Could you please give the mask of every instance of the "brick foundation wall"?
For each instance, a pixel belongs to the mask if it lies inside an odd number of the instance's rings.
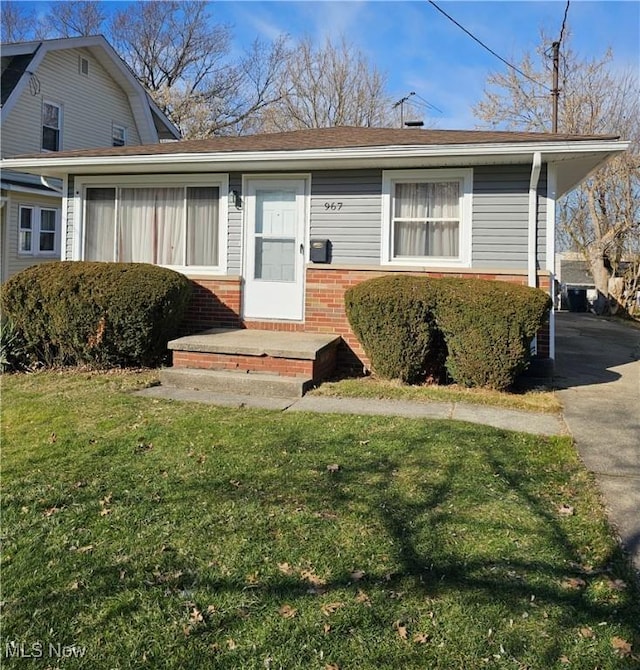
[[[344,308],[344,293],[348,288],[368,279],[385,275],[395,271],[334,268],[330,266],[309,266],[306,271],[305,302],[305,323],[294,323],[283,321],[241,321],[241,299],[242,283],[240,277],[203,278],[193,279],[194,292],[188,316],[184,324],[184,330],[190,332],[216,327],[243,327],[269,330],[300,331],[323,333],[334,333],[341,336],[343,341],[338,351],[338,367],[360,371],[370,363],[349,325]],[[431,277],[454,277],[475,278],[502,281],[523,285],[527,284],[527,274],[507,274],[472,272],[406,272],[402,274],[418,274]],[[544,359],[549,357],[549,327],[544,325],[537,337],[538,358]],[[538,275],[538,287],[548,292],[550,288],[549,276]]]
[[[242,322],[240,317],[241,307],[241,277],[213,277],[211,278],[192,278],[192,295],[186,318],[181,327],[182,334],[189,334],[216,327],[242,327]]]

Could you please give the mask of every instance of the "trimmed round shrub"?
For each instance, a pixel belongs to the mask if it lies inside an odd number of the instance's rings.
[[[383,378],[398,379],[406,383],[419,383],[429,379],[439,381],[444,371],[445,349],[442,336],[436,326],[434,316],[435,296],[424,278],[407,275],[397,275],[377,278],[360,283],[345,291],[345,309],[351,328],[362,345],[371,363],[373,371]]]
[[[551,298],[539,289],[497,281],[474,279],[447,278],[439,280],[436,319],[438,328],[442,331],[448,351],[446,366],[448,373],[455,382],[465,386],[504,389],[512,385],[519,374],[525,370],[530,361],[530,347],[532,339],[542,325],[551,306]]]
[[[160,363],[166,354],[167,342],[176,335],[187,308],[191,291],[190,281],[183,275],[171,270],[148,264],[64,261],[32,266],[9,279],[2,287],[0,307],[20,332],[28,349],[45,365],[64,365],[87,364],[103,367],[124,366],[151,366]]]
[[[371,362],[373,371],[383,378],[398,379],[407,383],[419,383],[428,379],[439,381],[447,375],[454,381],[464,386],[504,389],[512,385],[519,374],[525,370],[530,360],[530,343],[542,325],[551,305],[551,298],[541,290],[504,282],[467,278],[451,278],[437,279],[414,275],[390,275],[362,282],[345,292],[345,307],[350,324]]]

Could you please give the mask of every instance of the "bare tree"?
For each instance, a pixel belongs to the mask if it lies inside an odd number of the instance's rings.
[[[631,148],[627,153],[614,159],[596,173],[579,188],[561,200],[559,210],[558,242],[560,246],[582,252],[589,264],[596,288],[601,297],[597,306],[599,311],[609,308],[610,280],[617,275],[622,257],[637,252],[640,229],[640,93],[637,73],[615,70],[611,51],[602,57],[581,61],[570,48],[565,50],[561,59],[560,80],[561,95],[558,118],[559,132],[577,134],[615,134],[631,142]],[[551,121],[551,100],[547,86],[550,81],[549,62],[541,50],[537,59],[527,54],[518,66],[527,78],[512,70],[489,75],[483,100],[473,109],[477,117],[493,127],[549,132]]]
[[[106,15],[100,2],[85,0],[67,0],[63,2],[52,3],[45,19],[45,23],[48,34],[59,37],[70,37],[102,34],[106,28]]]
[[[276,83],[286,55],[284,39],[270,45],[257,41],[246,54],[237,59],[231,59],[231,28],[225,24],[213,24],[206,1],[134,2],[115,14],[110,31],[114,45],[142,83],[187,138],[205,137],[216,134],[237,132],[244,121],[277,98]]]
[[[335,43],[327,39],[322,47],[315,47],[309,37],[304,39],[294,46],[287,61],[280,93],[280,100],[266,109],[261,119],[262,129],[279,131],[344,125],[357,126],[379,126],[390,125],[390,99],[386,92],[386,76],[367,60],[365,56],[342,37]]]
[[[27,3],[10,0],[4,0],[0,5],[0,41],[4,43],[17,42],[33,39],[37,33],[37,19],[34,7]]]

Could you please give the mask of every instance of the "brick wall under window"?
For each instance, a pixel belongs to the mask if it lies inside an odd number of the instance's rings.
[[[349,325],[344,308],[344,294],[347,289],[365,280],[389,274],[382,270],[351,269],[308,267],[306,271],[305,302],[305,323],[295,323],[279,321],[243,321],[241,317],[242,281],[240,277],[193,278],[194,291],[187,318],[183,325],[183,331],[191,333],[214,327],[240,327],[275,330],[341,334],[343,342],[338,353],[338,365],[343,369],[361,370],[369,365],[369,361]],[[418,274],[431,277],[461,277],[494,280],[526,285],[528,277],[522,274],[457,273],[403,272],[403,274]],[[549,329],[545,325],[537,335],[538,359],[549,359]],[[550,288],[550,278],[541,274],[538,278],[538,287],[548,292]]]

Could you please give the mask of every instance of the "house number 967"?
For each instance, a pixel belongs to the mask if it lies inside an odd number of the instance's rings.
[[[341,202],[337,202],[333,201],[335,202],[326,202],[324,203],[324,207],[326,211],[338,211],[342,209],[343,203]]]

